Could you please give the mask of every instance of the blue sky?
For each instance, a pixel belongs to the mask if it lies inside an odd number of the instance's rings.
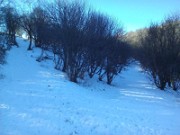
[[[84,0],[87,1],[90,6],[91,4],[91,7],[97,10],[107,14],[115,18],[122,23],[126,31],[129,31],[134,30],[148,26],[151,22],[160,22],[166,16],[171,13],[178,12],[176,11],[180,12],[180,0]]]

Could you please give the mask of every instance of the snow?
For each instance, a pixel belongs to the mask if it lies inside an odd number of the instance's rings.
[[[55,70],[52,60],[47,60],[39,63],[35,60],[40,54],[40,50],[36,48],[32,51],[27,51],[28,41],[18,38],[19,48],[13,46],[12,50],[8,52],[7,62],[1,70],[4,76],[0,81],[0,135],[180,135],[180,116],[180,96],[175,92],[157,90],[148,79],[146,75],[142,73],[138,63],[133,64],[126,70],[116,78],[112,86],[107,85],[105,82],[99,82],[96,77],[92,79],[87,78],[79,84],[76,84],[68,81],[67,75],[59,71]]]

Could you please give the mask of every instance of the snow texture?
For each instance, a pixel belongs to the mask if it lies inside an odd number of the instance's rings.
[[[17,38],[20,48],[14,47],[8,53],[7,62],[1,70],[4,76],[0,81],[0,135],[180,135],[180,96],[175,92],[157,90],[148,79],[146,75],[142,73],[138,64],[133,64],[115,79],[112,87],[103,82],[99,82],[97,78],[91,79],[87,78],[79,84],[77,84],[70,82],[65,74],[54,69],[52,60],[46,60],[42,62],[37,62],[36,60],[42,50],[35,48],[31,51],[27,51],[28,41]]]

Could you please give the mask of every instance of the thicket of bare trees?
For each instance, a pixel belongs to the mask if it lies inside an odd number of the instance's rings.
[[[149,29],[147,30],[147,34],[141,39],[142,43],[141,51],[142,53],[140,60],[142,64],[143,69],[149,73],[154,82],[157,87],[163,90],[167,85],[173,89],[174,90],[176,90],[180,88],[180,19],[178,15],[172,15],[165,19],[160,25],[155,23],[150,25]]]
[[[27,12],[22,12],[18,14],[17,10],[8,4],[2,8],[4,12],[3,17],[6,30],[5,32],[8,37],[8,44],[13,45],[17,45],[16,38],[16,34],[19,30],[23,31],[27,34],[29,39],[29,43],[28,50],[33,50],[32,43],[33,41],[36,47],[40,47],[42,51],[37,61],[41,61],[45,58],[43,54],[47,51],[52,51],[54,54],[54,58],[55,68],[64,72],[66,72],[71,82],[78,82],[78,79],[83,79],[86,73],[92,78],[95,74],[99,76],[99,80],[102,81],[106,75],[107,84],[111,84],[115,76],[128,64],[130,56],[129,53],[129,48],[123,37],[124,37],[124,32],[122,27],[117,25],[111,18],[100,13],[94,11],[87,8],[85,4],[81,2],[71,1],[56,1],[53,3],[45,4],[37,6]]]
[[[107,84],[111,84],[115,76],[123,70],[128,64],[131,56],[140,61],[143,69],[149,74],[157,87],[163,90],[168,86],[175,90],[180,89],[180,17],[172,15],[167,18],[160,24],[152,23],[150,27],[133,33],[129,33],[125,35],[122,27],[117,25],[111,18],[98,12],[88,9],[84,3],[72,1],[55,1],[51,3],[44,3],[43,6],[39,5],[34,7],[28,12],[20,13],[9,4],[4,4],[0,11],[1,16],[0,18],[0,22],[5,25],[6,29],[3,33],[3,40],[7,38],[7,43],[11,45],[17,45],[15,34],[20,30],[26,32],[29,38],[29,45],[28,50],[32,50],[32,42],[34,42],[36,47],[40,47],[42,51],[37,61],[41,61],[45,58],[44,54],[47,50],[53,52],[54,58],[55,68],[64,72],[66,72],[71,82],[78,82],[78,79],[83,79],[86,73],[91,78],[96,74],[101,82],[106,77]],[[5,50],[0,46],[0,61],[3,61]],[[127,44],[134,44],[135,46],[131,47]],[[4,1],[0,1],[0,3]]]
[[[79,78],[83,79],[86,72],[92,78],[95,74],[99,74],[99,80],[102,80],[105,75],[107,76],[107,83],[110,85],[114,77],[114,76],[121,72],[122,69],[127,65],[129,57],[128,50],[128,45],[121,39],[118,37],[123,37],[124,33],[122,27],[118,28],[116,24],[108,17],[96,12],[87,9],[83,3],[75,2],[68,2],[56,1],[56,3],[49,5],[45,8],[39,7],[34,8],[31,14],[28,15],[29,20],[29,24],[25,22],[24,15],[21,19],[21,24],[30,37],[30,32],[28,33],[27,27],[31,26],[31,33],[34,40],[36,46],[41,48],[42,52],[40,56],[37,60],[40,61],[44,59],[44,55],[43,55],[46,50],[51,51],[54,53],[55,68],[64,72],[66,72],[71,82],[77,82]]]
[[[7,42],[10,48],[13,45],[19,46],[18,45],[16,41],[16,32],[19,28],[19,16],[15,8],[12,7],[7,5],[8,6],[6,6],[1,9],[3,14],[3,18],[6,29],[7,35]]]
[[[4,64],[5,62],[5,56],[6,50],[4,46],[6,43],[6,37],[4,33],[2,32],[0,32],[0,64]],[[2,6],[3,0],[0,0],[0,26],[2,30],[3,20],[4,20]]]

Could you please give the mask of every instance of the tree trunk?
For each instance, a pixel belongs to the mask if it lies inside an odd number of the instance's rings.
[[[77,77],[74,75],[73,74],[70,78],[70,81],[76,83],[77,83]]]
[[[66,60],[64,60],[64,64],[63,67],[62,72],[66,72],[67,67]]]
[[[69,62],[69,56],[67,52],[65,52],[64,56],[65,54],[64,58],[65,56],[64,60],[64,64],[63,67],[62,72],[66,72]]]
[[[162,80],[160,80],[160,87],[158,87],[162,90],[164,90],[166,85],[166,82]]]
[[[19,46],[16,41],[16,37],[14,32],[13,37],[13,42],[15,46],[19,47]]]
[[[178,89],[175,81],[172,81],[172,87],[174,91],[178,91],[176,90]]]
[[[28,50],[32,50],[32,36],[30,36],[30,41],[29,45]]]
[[[107,73],[107,84],[110,85],[111,85],[113,79],[113,75],[109,73]]]

